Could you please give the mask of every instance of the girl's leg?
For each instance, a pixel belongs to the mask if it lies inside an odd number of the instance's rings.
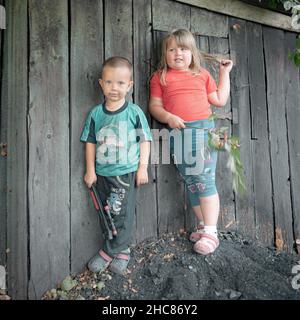
[[[192,208],[197,219],[197,222],[204,221],[203,215],[202,213],[201,206],[199,205],[195,206],[192,207]],[[198,223],[197,224],[198,226]]]
[[[203,233],[204,229],[204,221],[202,212],[201,207],[200,205],[193,205],[192,208],[197,219],[197,225],[193,232],[191,232],[190,237],[189,236],[190,241],[194,242],[198,241]]]
[[[216,226],[218,221],[219,212],[220,206],[219,197],[218,193],[216,194],[211,196],[205,197],[201,197],[201,203],[200,205],[203,218],[206,227],[207,226]]]
[[[219,197],[217,192],[217,194],[210,196],[205,197],[201,197],[201,208],[203,215],[205,224],[204,227],[203,232],[199,240],[195,243],[193,248],[195,252],[205,255],[209,254],[214,252],[219,245],[219,242],[217,232],[217,225],[219,213]]]

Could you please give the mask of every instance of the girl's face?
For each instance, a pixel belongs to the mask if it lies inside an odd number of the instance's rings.
[[[166,58],[166,60],[168,67],[173,69],[180,70],[185,71],[183,70],[188,70],[190,65],[191,65],[192,59],[192,55],[191,50],[188,49],[184,47],[178,46],[175,40],[173,38],[169,43],[167,47]]]

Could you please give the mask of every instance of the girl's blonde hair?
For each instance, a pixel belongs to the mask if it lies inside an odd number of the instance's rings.
[[[171,41],[174,40],[178,46],[186,48],[191,51],[192,57],[191,63],[189,67],[192,73],[196,75],[200,73],[201,69],[201,65],[204,59],[209,60],[215,60],[215,57],[209,54],[204,53],[199,51],[196,44],[196,41],[193,35],[189,30],[185,29],[176,29],[170,33],[163,39],[162,46],[162,52],[161,59],[159,67],[161,84],[166,85],[166,75],[168,68],[166,57],[168,47]]]

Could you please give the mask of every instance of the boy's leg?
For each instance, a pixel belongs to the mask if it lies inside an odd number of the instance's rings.
[[[117,235],[110,240],[105,238],[103,249],[108,255],[113,256],[129,248],[131,241],[133,227],[133,223],[135,211],[136,190],[135,185],[135,172],[116,177],[100,177],[97,182],[97,190],[109,190],[109,192],[104,199],[105,203],[107,202],[110,208],[110,212],[116,228],[117,230]]]
[[[114,259],[118,254],[122,253],[122,257],[126,255],[131,241],[133,223],[135,208],[135,199],[136,195],[135,180],[135,173],[131,173],[116,177],[106,177],[98,176],[96,188],[104,205],[108,204],[110,208],[110,212],[116,228],[117,230],[117,235],[110,240],[108,239],[104,239],[103,247],[90,261],[88,265],[89,269],[94,272],[101,272],[113,263]],[[129,253],[128,255],[128,260],[126,266],[126,268],[129,260]]]

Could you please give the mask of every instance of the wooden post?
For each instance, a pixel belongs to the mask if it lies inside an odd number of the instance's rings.
[[[27,87],[28,83],[27,78],[28,74],[27,65],[27,0],[16,0],[14,1],[7,1],[6,9],[8,20],[8,27],[6,31],[7,41],[5,45],[7,52],[7,78],[8,82],[7,105],[5,106],[8,110],[7,145],[7,213],[7,247],[9,251],[7,255],[8,285],[9,294],[15,299],[27,299],[28,275],[28,242],[27,189],[27,148],[28,148],[26,119],[28,94]]]
[[[184,227],[187,213],[184,184],[177,171],[172,160],[170,164],[159,164],[157,167],[157,195],[158,217],[158,231],[160,235],[166,232],[178,232],[180,228]],[[191,7],[167,0],[160,1],[154,0],[152,4],[153,12],[153,29],[158,31],[154,33],[154,39],[155,43],[153,47],[155,51],[154,55],[155,59],[154,64],[156,71],[161,54],[161,42],[163,37],[174,29],[181,28],[190,29],[190,23]],[[165,127],[154,120],[153,127],[156,128],[161,129]],[[162,154],[169,151],[163,150],[159,152],[160,161],[162,161]],[[167,141],[162,140],[161,143],[166,145]]]
[[[256,233],[258,239],[263,243],[270,246],[274,245],[274,228],[273,215],[271,170],[269,146],[269,139],[268,120],[266,96],[265,71],[262,32],[262,27],[256,23],[247,22],[248,60],[251,118],[251,135],[253,148],[252,151],[253,166],[255,211]]]
[[[30,272],[29,295],[30,299],[40,298],[43,293],[63,280],[70,272],[70,170],[69,117],[68,40],[68,0],[43,1],[37,0],[29,0],[30,24],[30,56],[29,87],[30,91],[28,121],[29,159],[28,188],[30,232]]]
[[[183,28],[190,29],[190,13],[191,9],[188,5],[184,5],[168,0],[152,0],[153,20],[153,29],[166,32],[170,32],[174,29]]]
[[[127,57],[131,62],[133,57],[132,29],[132,0],[125,0],[121,1],[117,0],[105,0],[104,4],[105,12],[105,59],[117,55]]]
[[[148,111],[148,105],[149,97],[148,93],[149,87],[149,81],[151,70],[151,25],[151,2],[145,0],[141,0],[134,3],[133,12],[133,16],[134,56],[134,101],[142,108],[146,115],[150,125],[150,117]],[[149,184],[142,186],[138,189],[136,211],[136,242],[139,242],[147,238],[157,236],[157,212],[156,189],[156,178],[155,165],[149,164]]]
[[[286,100],[285,98],[287,122],[288,136],[289,162],[290,168],[289,172],[291,184],[291,197],[293,213],[293,228],[295,239],[299,242],[295,244],[300,254],[300,198],[298,194],[300,189],[300,137],[299,133],[300,113],[300,100],[299,102],[300,92],[299,68],[295,66],[294,62],[288,60],[288,56],[289,52],[293,52],[295,49],[296,37],[294,33],[285,32],[284,46],[285,50],[284,54],[286,66],[285,69],[285,84]]]
[[[191,11],[191,31],[197,36],[200,50],[209,53],[229,58],[228,27],[228,17],[212,12],[198,8],[192,6]],[[232,182],[231,172],[226,168],[227,158],[227,154],[224,152],[219,152],[216,173],[216,181],[220,199],[220,213],[218,225],[220,229],[232,227],[230,228],[236,227],[235,222],[235,211],[233,199]],[[219,72],[219,65],[210,63],[204,61],[203,65],[212,75],[218,84]],[[230,97],[225,107],[213,109],[216,114],[223,114],[231,112],[231,103]],[[231,121],[227,119],[223,120],[215,120],[216,127],[223,126],[228,126],[230,135],[231,131]]]
[[[264,26],[263,31],[267,80],[267,98],[270,136],[271,167],[272,171],[273,195],[275,223],[275,243],[278,249],[284,249],[288,251],[292,251],[293,243],[292,214],[290,188],[290,176],[288,156],[287,125],[285,111],[285,95],[286,97],[285,84],[286,73],[285,66],[286,54],[283,44],[285,40],[283,31],[274,29]]]
[[[0,204],[1,202],[0,211],[0,265],[6,265],[6,257],[7,215],[7,158],[6,154],[7,146],[7,124],[8,120],[7,95],[7,87],[8,83],[7,70],[7,58],[8,60],[7,51],[8,45],[7,36],[4,37],[4,31],[0,29],[0,48],[3,50],[0,50],[0,73],[1,77],[0,84]],[[0,4],[3,4],[3,0],[1,0]]]
[[[103,8],[101,0],[90,0],[86,1],[76,0],[70,2],[71,8],[71,37],[70,74],[71,80],[70,84],[71,120],[71,173],[70,177],[71,181],[70,185],[71,191],[71,272],[76,273],[82,270],[87,262],[99,249],[101,245],[101,231],[97,213],[91,201],[88,190],[83,181],[83,176],[85,172],[85,146],[80,141],[81,132],[88,113],[93,107],[102,102],[102,93],[98,83],[100,76],[101,66],[103,62]]]
[[[162,164],[163,158],[162,154],[169,154],[167,147],[168,143],[165,136],[160,142],[162,146],[159,148],[165,150],[156,150],[159,154],[159,159],[160,161],[156,168],[157,180],[157,197],[158,227],[158,234],[161,235],[167,232],[177,232],[184,226],[185,214],[185,206],[184,185],[182,180],[177,172],[175,167],[172,162],[169,164]],[[161,48],[160,48],[162,39],[166,34],[166,32],[154,32],[154,44],[153,46],[154,50],[153,55],[154,59],[153,66],[155,66],[155,71],[160,58]],[[165,129],[165,126],[154,120],[152,125],[154,129]],[[157,139],[154,143],[158,144]],[[154,15],[152,19],[155,19]]]
[[[220,212],[219,227],[224,230],[232,229],[236,229],[235,211],[234,204],[234,198],[232,182],[232,174],[227,167],[228,156],[227,152],[219,151],[218,154],[218,160],[216,172],[216,182],[220,199]],[[229,58],[229,43],[228,38],[223,38],[212,36],[208,37],[209,43],[209,53],[223,57],[225,59]],[[228,114],[232,113],[232,108],[230,96],[225,106],[221,108],[214,108],[213,110],[217,115]],[[224,120],[217,119],[215,122],[217,128],[224,126],[228,128],[229,137],[232,133],[231,119],[222,119]],[[209,69],[216,82],[219,83],[219,65],[214,63],[213,67],[211,64]],[[227,31],[228,36],[228,17],[222,17],[224,22],[222,23],[226,26],[226,30],[222,29],[224,34],[227,34],[223,31]],[[217,24],[215,28],[217,29]]]
[[[199,20],[197,25],[195,21],[197,19],[194,17],[198,15],[198,10],[200,10],[196,8],[192,8],[191,11],[191,31],[195,33],[195,36],[196,42],[199,49],[204,52],[209,52],[209,43],[208,36],[204,35],[196,35],[199,33],[195,31],[199,28],[200,28],[199,24]],[[185,213],[185,226],[186,230],[191,231],[196,227],[197,223],[197,219],[191,206],[188,199],[187,189],[185,185],[185,204],[186,208]],[[203,66],[204,68],[208,68],[207,62],[203,61]]]
[[[215,12],[245,20],[251,21],[265,25],[268,25],[277,28],[290,31],[299,32],[299,30],[293,30],[291,24],[291,20],[289,16],[266,9],[262,8],[258,8],[252,5],[249,5],[239,0],[213,0],[215,1],[207,0],[177,0],[174,2],[179,2],[184,4],[202,8],[210,11]]]
[[[236,195],[236,218],[239,230],[248,235],[254,237],[255,233],[254,199],[253,190],[253,165],[251,156],[253,148],[251,138],[250,113],[249,90],[249,85],[247,59],[248,46],[246,40],[247,35],[246,22],[238,19],[230,18],[229,21],[230,32],[229,33],[230,53],[235,56],[236,67],[231,71],[231,88],[232,110],[238,112],[238,123],[233,123],[233,134],[239,136],[241,144],[241,159],[243,164],[246,177],[247,193],[243,196]],[[233,28],[234,25],[239,26],[238,28]]]
[[[4,3],[2,1],[0,4],[0,30],[2,29],[6,29],[6,13],[5,8],[2,4]]]

